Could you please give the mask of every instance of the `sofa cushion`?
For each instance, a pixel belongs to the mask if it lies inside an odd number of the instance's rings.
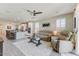
[[[66,36],[62,35],[57,36],[59,37],[59,40],[65,40],[66,38]]]
[[[45,35],[49,35],[47,36],[53,35],[53,31],[43,30],[42,30],[38,32],[40,33],[38,34]]]
[[[67,37],[68,36],[68,32],[60,32],[60,35],[63,35]]]
[[[60,40],[70,40],[72,35],[72,32],[61,32],[59,36]]]

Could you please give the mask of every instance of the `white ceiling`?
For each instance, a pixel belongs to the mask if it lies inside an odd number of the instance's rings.
[[[51,17],[58,15],[69,13],[74,11],[75,6],[76,8],[76,3],[3,3],[1,4],[0,2],[0,18],[6,21],[12,19],[10,20],[16,21],[20,21],[18,20],[22,21],[26,21],[33,20],[31,21],[35,20],[39,20]],[[38,15],[34,17],[31,15],[26,11],[24,9],[33,11],[34,10],[44,12],[42,14],[38,14]]]

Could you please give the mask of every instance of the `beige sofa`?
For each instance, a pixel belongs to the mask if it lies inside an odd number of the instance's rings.
[[[39,31],[36,35],[42,39],[43,40],[49,42],[51,41],[51,37],[53,34],[53,32],[51,31],[46,30],[43,30]]]

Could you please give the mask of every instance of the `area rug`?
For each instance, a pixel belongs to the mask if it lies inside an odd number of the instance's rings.
[[[24,40],[18,41],[13,43],[13,45],[17,48],[26,56],[50,56],[50,55],[52,52],[52,47],[50,47],[50,42],[41,41],[42,44],[37,47],[36,45],[32,43],[28,43],[29,39]]]

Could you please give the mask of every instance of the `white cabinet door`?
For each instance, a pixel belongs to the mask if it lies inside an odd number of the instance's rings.
[[[25,32],[17,32],[16,35],[16,39],[21,39],[26,38],[25,34],[27,33]]]

